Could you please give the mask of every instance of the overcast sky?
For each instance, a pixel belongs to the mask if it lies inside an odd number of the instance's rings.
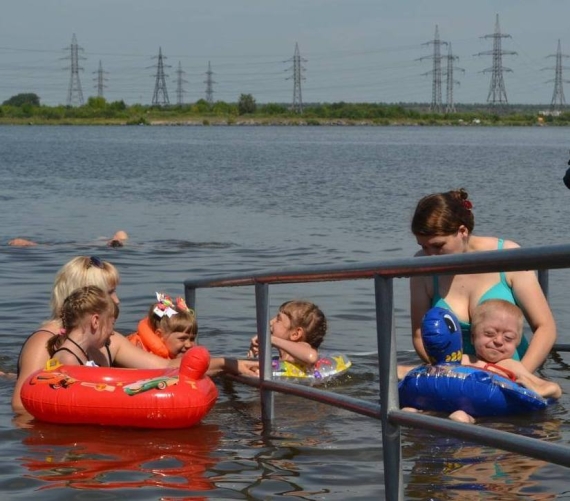
[[[297,42],[303,59],[302,102],[431,102],[432,92],[432,65],[433,45],[421,45],[433,40],[436,24],[442,41],[451,42],[456,61],[454,99],[456,103],[484,103],[488,97],[491,75],[482,71],[493,66],[491,55],[475,55],[493,49],[493,38],[481,38],[494,33],[497,13],[502,33],[512,38],[502,38],[502,49],[518,55],[504,55],[504,80],[509,103],[550,103],[554,91],[555,56],[559,38],[564,52],[570,55],[570,0],[2,0],[0,16],[0,103],[19,92],[35,92],[46,105],[66,104],[70,78],[69,49],[74,32],[81,48],[80,77],[84,98],[96,95],[96,71],[101,60],[106,79],[104,93],[106,100],[148,104],[152,101],[159,47],[166,58],[167,88],[171,103],[176,103],[176,80],[179,63],[184,73],[184,101],[190,103],[205,97],[205,74],[209,61],[214,73],[214,100],[236,102],[242,93],[251,93],[258,103],[293,101],[292,58]],[[566,73],[570,81],[570,61]],[[570,101],[570,83],[567,92]]]

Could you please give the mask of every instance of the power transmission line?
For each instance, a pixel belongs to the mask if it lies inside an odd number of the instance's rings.
[[[157,57],[158,58],[157,67],[157,71],[155,75],[156,78],[152,101],[152,105],[158,105],[158,106],[170,104],[167,90],[165,77],[164,68],[169,66],[164,64],[163,59],[167,59],[162,54],[160,46],[159,48],[159,53]]]
[[[493,50],[482,52],[474,55],[480,56],[483,55],[492,55],[493,59],[492,67],[482,71],[485,72],[492,72],[490,85],[487,102],[493,105],[497,105],[508,104],[506,90],[503,76],[503,72],[512,72],[512,69],[502,66],[502,55],[517,55],[517,53],[512,51],[506,51],[502,50],[502,38],[511,38],[511,35],[500,33],[499,16],[497,13],[496,17],[495,32],[492,34],[486,35],[480,38],[493,38]]]
[[[298,45],[298,43],[295,44],[295,49],[293,58],[286,61],[293,61],[293,66],[286,71],[293,70],[293,76],[286,79],[288,80],[292,78],[294,82],[293,95],[293,99],[291,109],[298,113],[302,113],[303,109],[301,81],[305,79],[302,72],[307,70],[302,66],[302,62],[306,62],[307,60],[301,57]]]
[[[102,63],[100,59],[99,61],[99,66],[97,71],[92,73],[97,73],[97,77],[93,80],[97,82],[96,83],[95,87],[97,90],[97,97],[104,97],[104,93],[103,89],[107,87],[104,83],[108,79],[103,76],[106,74],[108,74],[108,72],[103,71]]]
[[[79,59],[85,60],[85,57],[79,55],[79,52],[83,51],[83,48],[78,46],[76,36],[74,33],[72,37],[72,42],[69,48],[69,56],[67,56],[63,59],[70,59],[71,63],[69,67],[63,69],[70,69],[70,78],[67,96],[67,105],[72,106],[76,104],[80,106],[84,104],[84,101],[81,84],[79,76],[79,70],[83,71],[83,68],[79,66]]]
[[[551,111],[560,110],[566,105],[563,89],[563,82],[570,83],[570,80],[564,80],[562,76],[562,69],[568,69],[568,67],[562,65],[562,59],[570,57],[570,56],[563,54],[562,55],[560,39],[558,39],[557,54],[546,56],[547,58],[552,57],[556,57],[555,76],[554,80],[548,80],[546,83],[554,82],[554,86],[553,95],[551,103]],[[551,68],[543,68],[546,69],[553,69]]]

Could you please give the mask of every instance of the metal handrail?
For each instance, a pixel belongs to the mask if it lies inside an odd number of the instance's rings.
[[[388,278],[398,278],[437,274],[469,274],[487,272],[512,271],[528,269],[543,270],[566,268],[570,267],[570,245],[558,245],[530,248],[522,248],[440,256],[417,257],[365,263],[354,265],[315,267],[298,269],[288,269],[269,274],[265,273],[241,275],[230,277],[217,277],[195,280],[184,280],[186,289],[222,287],[250,286],[259,283],[276,284],[368,279],[378,275]]]
[[[340,407],[382,421],[382,430],[386,500],[391,501],[403,499],[400,425],[419,427],[526,455],[570,468],[570,448],[502,431],[494,430],[421,414],[404,412],[399,409],[396,366],[396,342],[393,321],[393,279],[428,275],[463,274],[526,270],[538,270],[540,283],[546,295],[548,291],[548,269],[570,268],[570,245],[556,245],[441,256],[415,257],[341,266],[314,267],[294,270],[283,270],[270,273],[201,279],[184,281],[186,300],[190,307],[196,307],[196,289],[209,288],[255,286],[257,324],[260,346],[260,379],[235,376],[236,380],[261,389],[262,420],[270,423],[274,417],[273,392],[286,393]],[[375,279],[375,289],[380,399],[378,404],[304,386],[272,380],[271,369],[271,350],[268,327],[269,314],[268,305],[269,284],[275,284],[354,280]],[[553,348],[562,351],[570,351],[570,344],[558,344]]]

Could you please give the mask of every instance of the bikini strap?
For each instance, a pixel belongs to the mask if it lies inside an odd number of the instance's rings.
[[[113,362],[111,353],[110,348],[110,341],[108,341],[105,345],[105,346],[107,353],[109,363],[109,367],[113,367]]]
[[[52,336],[56,336],[57,334],[47,329],[39,329],[37,330],[32,332],[26,339],[22,345],[20,349],[20,352],[18,356],[16,371],[17,377],[19,377],[20,373],[20,365],[22,352],[24,348],[24,347],[28,341],[35,333],[44,332],[50,333]]]
[[[55,351],[53,354],[54,356],[57,352],[62,351],[66,351],[72,354],[78,361],[80,365],[84,365],[83,361],[72,351],[69,349],[65,347],[62,347]]]
[[[54,336],[58,335],[57,334],[47,329],[39,329],[37,330],[32,332],[32,335],[31,333],[30,338],[33,334],[41,332],[46,332],[52,334]]]
[[[503,270],[500,273],[500,281],[506,286],[510,288],[507,282],[506,278],[506,274]],[[504,246],[504,239],[500,238],[498,240],[497,249],[499,250],[503,250]]]

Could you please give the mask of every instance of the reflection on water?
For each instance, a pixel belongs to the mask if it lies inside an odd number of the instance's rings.
[[[455,439],[420,432],[407,439],[411,442],[404,449],[405,458],[413,463],[406,492],[409,499],[461,500],[489,500],[522,499],[545,500],[558,498],[556,490],[550,490],[548,484],[543,482],[544,476],[554,477],[553,473],[558,473],[563,479],[564,468],[551,466],[547,462]],[[515,423],[517,419],[496,423],[490,421],[485,425],[504,431],[555,442],[559,440],[561,435],[561,421],[554,419],[529,426]]]
[[[220,444],[222,432],[216,425],[203,425],[187,430],[125,430],[118,428],[82,426],[60,426],[34,422],[23,441],[28,448],[28,454],[20,459],[33,478],[44,482],[42,489],[68,488],[81,489],[128,489],[153,486],[191,491],[207,491],[213,489],[213,481],[205,475],[217,461],[214,455]]]

